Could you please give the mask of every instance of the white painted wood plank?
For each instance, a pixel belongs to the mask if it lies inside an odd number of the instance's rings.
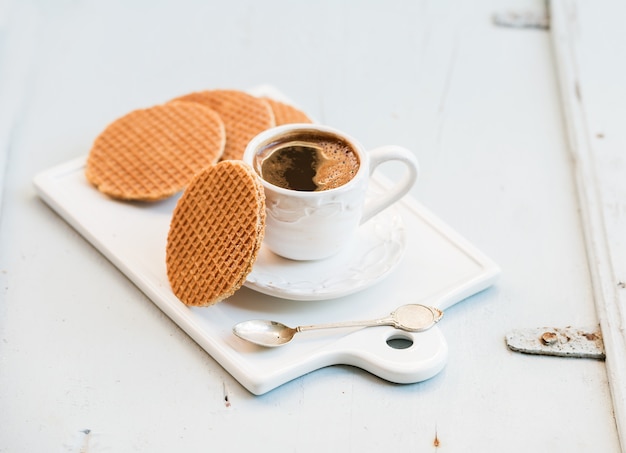
[[[613,398],[614,409],[623,450],[626,451],[626,329],[626,131],[624,124],[626,113],[626,60],[620,57],[626,36],[621,20],[626,14],[626,3],[610,1],[589,3],[573,0],[551,2],[552,32],[569,142],[574,164],[590,269],[594,289],[593,293],[604,338],[608,376]]]
[[[3,0],[0,4],[0,216],[2,211],[3,183],[8,157],[14,136],[17,135],[16,129],[19,125],[20,118],[23,113],[27,96],[26,89],[28,82],[27,78],[31,68],[35,44],[36,28],[38,24],[37,15],[31,5],[8,0]]]

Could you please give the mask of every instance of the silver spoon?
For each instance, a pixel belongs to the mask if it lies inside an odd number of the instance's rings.
[[[296,333],[309,330],[348,327],[392,326],[398,329],[411,332],[421,332],[429,329],[442,319],[444,312],[436,308],[419,304],[407,304],[399,307],[388,316],[378,319],[362,321],[353,321],[301,326],[292,328],[276,321],[262,320],[250,320],[236,324],[233,328],[233,333],[240,338],[261,346],[270,347],[281,346],[290,342]]]

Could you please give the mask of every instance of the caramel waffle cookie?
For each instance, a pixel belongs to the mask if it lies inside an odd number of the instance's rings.
[[[175,101],[195,102],[215,110],[221,117],[224,122],[226,131],[226,146],[221,160],[242,159],[246,147],[249,141],[259,133],[274,126],[275,122],[273,111],[267,102],[242,91],[234,90],[218,90],[201,91],[188,94],[175,99]]]
[[[96,138],[88,156],[85,172],[86,178],[103,193],[118,199],[152,201],[168,197],[182,190],[200,170],[220,160],[225,146],[225,129],[222,119],[217,113],[202,105],[178,102],[133,111],[114,121]]]
[[[265,224],[265,196],[259,178],[250,166],[241,161],[229,160],[211,166],[196,176],[186,189],[175,207],[168,234],[166,250],[167,276],[174,294],[184,303],[191,306],[207,306],[212,305],[230,296],[243,285],[255,261],[263,239]]]
[[[264,98],[269,104],[274,114],[276,126],[295,123],[311,123],[313,122],[306,113],[292,105],[270,98]]]

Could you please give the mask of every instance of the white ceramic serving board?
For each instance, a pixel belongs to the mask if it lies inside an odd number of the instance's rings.
[[[357,366],[389,381],[400,383],[420,382],[436,375],[445,365],[447,358],[447,344],[438,326],[418,334],[401,332],[390,327],[303,332],[290,344],[281,348],[267,349],[250,344],[236,337],[231,329],[237,322],[257,318],[277,320],[292,326],[322,322],[377,318],[406,303],[425,303],[444,309],[492,285],[499,273],[499,267],[410,197],[405,197],[395,208],[402,219],[406,233],[405,253],[394,271],[374,285],[360,292],[334,299],[301,301],[274,297],[243,287],[228,299],[208,308],[187,307],[172,294],[166,275],[165,249],[170,219],[178,197],[151,204],[115,201],[98,192],[84,177],[84,157],[42,172],[33,180],[39,196],[125,274],[162,310],[244,386],[253,394],[262,394],[288,381],[325,366],[340,364]],[[387,342],[390,338],[405,339],[414,344],[405,349],[392,348]],[[380,189],[380,182],[373,182]]]

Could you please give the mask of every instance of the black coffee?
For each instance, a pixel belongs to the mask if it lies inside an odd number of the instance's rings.
[[[261,153],[260,173],[263,179],[276,186],[299,191],[318,191],[327,190],[344,185],[354,177],[359,167],[359,160],[352,147],[346,142],[338,137],[322,135],[300,135],[268,145]]]

